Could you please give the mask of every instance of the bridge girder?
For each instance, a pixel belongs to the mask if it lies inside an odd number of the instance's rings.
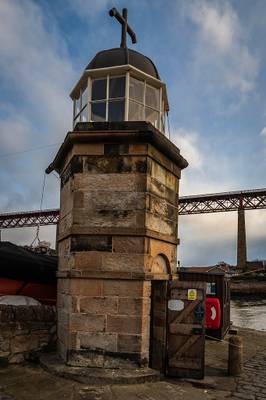
[[[244,191],[230,192],[210,194],[203,195],[185,196],[179,198],[179,215],[187,215],[211,213],[237,211],[240,209],[249,210],[262,209],[266,209],[266,188],[260,189]],[[28,227],[54,225],[58,224],[59,218],[59,209],[48,209],[46,210],[42,210],[21,212],[0,214],[0,229],[4,229]]]

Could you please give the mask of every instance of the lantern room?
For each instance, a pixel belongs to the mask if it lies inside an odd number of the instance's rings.
[[[102,51],[97,54],[88,65],[70,95],[73,101],[73,127],[79,122],[131,121],[144,121],[152,123],[154,127],[164,133],[165,129],[165,114],[169,109],[167,97],[166,86],[160,79],[158,72],[153,62],[147,57],[138,52],[124,47],[120,47]]]

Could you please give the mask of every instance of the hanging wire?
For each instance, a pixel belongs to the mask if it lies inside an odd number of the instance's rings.
[[[31,148],[24,150],[11,153],[1,154],[0,153],[0,158],[3,158],[17,155],[26,153],[33,152],[41,150],[52,147],[56,146],[62,143],[58,142],[58,143],[50,144],[42,146],[41,146],[35,148]]]
[[[40,208],[38,209],[42,210],[43,201],[45,188],[46,182],[46,174],[44,171],[43,182],[41,195],[40,206]],[[37,239],[38,243],[39,245],[40,243],[39,233],[40,229],[40,222],[37,226],[36,230],[36,234],[30,246],[31,248]]]
[[[168,111],[166,112],[167,116],[167,120],[168,130],[169,140],[171,140],[171,136],[170,125],[169,115]]]
[[[204,336],[215,341],[222,342],[229,344],[229,340],[223,339],[219,339],[215,337],[204,334],[206,335]],[[241,346],[230,343],[230,346],[241,348],[243,347]]]

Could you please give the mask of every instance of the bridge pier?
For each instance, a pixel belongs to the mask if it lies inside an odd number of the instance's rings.
[[[247,249],[246,238],[245,217],[245,211],[242,205],[238,208],[238,222],[237,243],[237,267],[240,269],[245,270],[247,267]]]

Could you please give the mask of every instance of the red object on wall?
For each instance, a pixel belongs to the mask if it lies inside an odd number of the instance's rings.
[[[25,282],[18,280],[14,280],[10,279],[0,278],[0,296],[9,295],[22,295],[26,296],[31,297],[37,300],[41,303],[49,305],[56,305],[56,284],[48,284],[32,282]]]
[[[220,302],[218,298],[206,298],[206,328],[209,329],[218,329],[220,328],[221,320],[221,311]]]

